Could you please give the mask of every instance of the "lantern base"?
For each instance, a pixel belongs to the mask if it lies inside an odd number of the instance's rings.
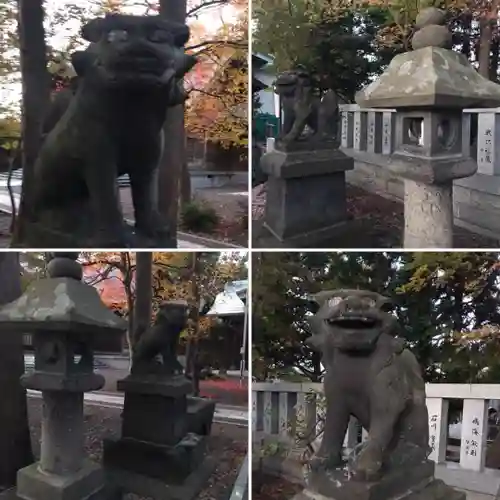
[[[39,468],[39,463],[32,464],[18,471],[17,478],[17,490],[9,490],[11,496],[0,495],[0,500],[13,500],[18,498],[28,500],[108,500],[110,492],[105,487],[105,478],[103,470],[99,465],[89,460],[85,460],[83,466],[78,472],[61,475],[54,475],[41,472]]]

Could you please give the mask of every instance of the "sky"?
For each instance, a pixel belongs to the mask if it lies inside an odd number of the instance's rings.
[[[199,16],[189,20],[202,24],[207,33],[214,33],[226,22],[230,22],[234,19],[236,11],[235,8],[229,5],[221,6],[216,5],[202,9]],[[57,29],[55,36],[47,38],[48,43],[56,49],[62,49],[67,45],[69,38],[79,32],[80,26],[78,20],[73,20],[66,23]],[[5,105],[19,109],[18,104],[21,98],[21,83],[9,83],[0,80],[0,102]],[[75,5],[84,6],[88,4],[87,0],[45,0],[46,9],[47,15],[51,17],[55,11],[62,11],[70,5]],[[127,9],[127,13],[140,15],[144,13],[144,6]],[[202,2],[200,0],[192,1],[188,0],[188,9],[196,6]]]

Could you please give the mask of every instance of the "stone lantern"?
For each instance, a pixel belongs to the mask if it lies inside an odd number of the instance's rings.
[[[19,299],[0,308],[0,332],[32,334],[35,354],[35,372],[22,376],[22,383],[26,388],[41,391],[43,400],[43,408],[40,461],[17,471],[17,491],[9,491],[0,498],[32,500],[95,500],[107,497],[103,471],[100,465],[87,459],[84,452],[83,408],[85,392],[98,390],[104,386],[104,377],[93,372],[93,339],[98,336],[125,331],[127,326],[125,321],[113,313],[103,304],[96,289],[82,282],[82,267],[75,261],[79,253],[56,253],[48,266],[49,278],[33,282]]]
[[[396,108],[396,136],[394,153],[389,157],[387,169],[404,180],[404,203],[405,215],[404,248],[447,248],[453,246],[453,206],[452,191],[454,179],[472,176],[477,170],[477,164],[469,155],[469,137],[462,137],[462,112],[464,108],[477,107],[494,107],[500,105],[500,86],[479,75],[463,54],[452,51],[452,36],[445,24],[445,12],[435,8],[426,8],[417,16],[416,25],[417,31],[412,40],[413,50],[394,57],[385,73],[356,95],[356,101],[362,108]]]

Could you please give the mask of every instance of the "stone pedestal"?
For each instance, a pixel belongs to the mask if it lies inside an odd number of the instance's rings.
[[[112,482],[122,491],[151,496],[155,498],[191,498],[198,494],[212,470],[211,462],[205,463],[206,440],[211,428],[215,407],[215,403],[198,398],[188,398],[187,394],[191,391],[191,384],[184,376],[144,375],[132,375],[118,382],[118,390],[125,392],[125,400],[122,418],[122,437],[117,440],[104,440],[104,464],[108,471]]]
[[[4,500],[8,498],[19,498],[25,500],[101,500],[108,499],[110,492],[106,487],[104,473],[100,465],[86,459],[84,451],[84,425],[83,414],[84,392],[99,390],[104,384],[104,378],[93,372],[93,356],[92,343],[93,335],[119,331],[124,332],[127,324],[103,305],[96,289],[80,281],[82,273],[81,266],[69,257],[73,254],[65,253],[55,257],[49,264],[48,271],[51,278],[34,282],[18,300],[0,309],[0,326],[11,332],[33,333],[33,343],[35,354],[35,372],[22,376],[22,383],[26,388],[42,391],[43,407],[40,461],[18,471],[17,478],[17,488],[0,497]]]
[[[40,220],[27,222],[26,239],[21,247],[27,248],[111,248],[122,247],[123,245],[106,239],[106,235],[96,234],[96,227],[93,223],[95,215],[88,206],[84,205],[62,213],[51,211],[37,214]],[[134,226],[128,221],[124,221],[124,225],[127,241],[126,247],[131,248],[153,249],[162,248],[177,248],[177,243],[175,237],[158,240],[148,239],[136,233]],[[15,247],[19,248],[21,246],[16,243]],[[67,231],[69,226],[72,231]]]
[[[346,468],[333,471],[311,473],[307,481],[307,486],[302,492],[295,496],[294,500],[323,500],[327,499],[336,500],[466,500],[465,493],[458,492],[441,481],[434,478],[434,463],[430,461],[426,461],[410,466],[405,466],[387,472],[379,481],[373,482],[356,481],[350,477]]]
[[[313,247],[340,234],[347,220],[345,171],[353,169],[353,161],[332,144],[304,140],[306,141],[290,144],[285,151],[283,145],[278,144],[277,149],[262,155],[261,168],[268,176],[264,227],[283,245],[289,247]]]
[[[404,234],[404,248],[453,248],[453,199],[452,195],[453,187],[451,181],[443,185],[432,185],[405,179],[404,184],[405,223]]]
[[[388,161],[389,170],[402,178],[405,186],[405,225],[404,248],[452,248],[453,216],[452,189],[453,180],[473,176],[477,170],[477,163],[470,158],[470,136],[462,132],[462,112],[464,108],[495,107],[500,104],[500,86],[479,75],[462,54],[452,51],[452,37],[446,25],[445,13],[435,8],[422,9],[417,17],[415,25],[417,30],[412,40],[413,51],[400,54],[394,57],[387,69],[381,76],[356,95],[356,101],[362,108],[396,108],[396,138],[394,155]]]

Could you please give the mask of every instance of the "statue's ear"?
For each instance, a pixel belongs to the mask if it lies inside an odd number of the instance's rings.
[[[185,45],[188,41],[190,37],[190,30],[188,26],[186,25],[180,25],[175,29],[174,34],[174,45],[178,47],[184,47]]]
[[[336,292],[332,290],[326,290],[317,293],[310,296],[310,299],[317,303],[317,304],[321,306],[329,299],[333,296],[334,296]]]
[[[311,345],[312,340],[313,341],[312,337],[316,337],[319,333],[321,329],[321,327],[322,319],[320,318],[315,314],[314,314],[307,317],[306,320],[309,325],[311,332],[313,332],[313,336],[308,338],[306,342],[307,344]],[[314,338],[314,342],[318,341]]]
[[[71,62],[74,68],[76,73],[79,77],[83,76],[86,72],[87,68],[91,65],[93,61],[95,56],[94,56],[88,51],[75,51],[71,56]]]
[[[379,299],[378,300],[378,305],[381,310],[387,312],[392,311],[393,307],[394,309],[394,304],[391,298],[384,296],[380,295]]]
[[[104,32],[104,18],[97,18],[90,21],[82,27],[81,31],[81,35],[86,41],[93,42],[97,42],[101,39]]]

